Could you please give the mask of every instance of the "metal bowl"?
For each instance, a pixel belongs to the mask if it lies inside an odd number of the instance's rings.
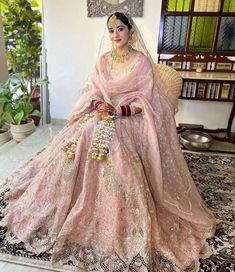
[[[211,146],[212,142],[212,137],[207,133],[199,131],[193,130],[187,130],[183,132],[179,135],[180,142],[186,149],[194,151],[201,151],[206,150]]]

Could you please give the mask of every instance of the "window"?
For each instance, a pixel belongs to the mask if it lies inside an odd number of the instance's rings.
[[[160,35],[158,53],[172,54],[195,53],[209,53],[234,56],[235,54],[235,0],[162,0],[162,12],[160,30]]]

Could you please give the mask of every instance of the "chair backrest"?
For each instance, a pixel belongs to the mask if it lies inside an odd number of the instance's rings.
[[[156,85],[160,88],[162,92],[164,92],[169,99],[174,103],[176,102],[181,93],[183,82],[181,75],[174,69],[173,68],[166,65],[160,64],[155,64],[155,80]]]

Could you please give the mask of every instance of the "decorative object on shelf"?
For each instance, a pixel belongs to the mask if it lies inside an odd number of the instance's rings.
[[[203,72],[202,71],[205,67],[205,63],[196,63],[196,72],[201,73],[199,72]]]
[[[185,71],[206,72],[226,72],[235,73],[235,61],[226,56],[212,54],[206,53],[188,53],[186,54],[179,54],[171,55],[173,54],[164,55],[159,54],[158,61],[159,63],[168,65],[172,67],[177,70]]]
[[[221,99],[229,99],[230,88],[230,84],[224,83],[222,85],[221,95]]]
[[[193,151],[201,151],[206,150],[211,146],[212,142],[212,137],[207,133],[201,131],[191,130],[186,130],[179,135],[180,143],[186,148]]]
[[[143,15],[143,4],[144,0],[87,0],[87,3],[88,17],[98,17],[107,16],[116,11],[124,12],[130,14],[131,17],[142,17]]]
[[[197,97],[200,98],[204,98],[205,97],[206,83],[199,82],[198,87]]]

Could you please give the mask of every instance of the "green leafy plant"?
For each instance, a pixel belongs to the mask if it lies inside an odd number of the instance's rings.
[[[10,73],[20,73],[29,83],[29,90],[32,92],[34,89],[39,75],[40,59],[42,46],[41,35],[42,30],[41,23],[41,14],[39,10],[32,9],[37,5],[37,1],[23,0],[0,0],[0,7],[2,11],[3,25],[4,35],[6,47],[7,60]]]
[[[0,112],[0,129],[2,129],[7,123],[5,111],[4,113],[1,105]]]
[[[41,116],[41,112],[34,110],[30,102],[33,94],[28,92],[27,83],[24,78],[21,74],[12,74],[8,80],[4,83],[0,83],[0,110],[1,108],[0,116],[3,116],[3,119],[7,120],[14,125],[18,125],[22,124],[27,123],[30,115],[37,116]],[[36,82],[35,87],[36,89],[36,86],[49,83],[47,79],[41,79]]]

